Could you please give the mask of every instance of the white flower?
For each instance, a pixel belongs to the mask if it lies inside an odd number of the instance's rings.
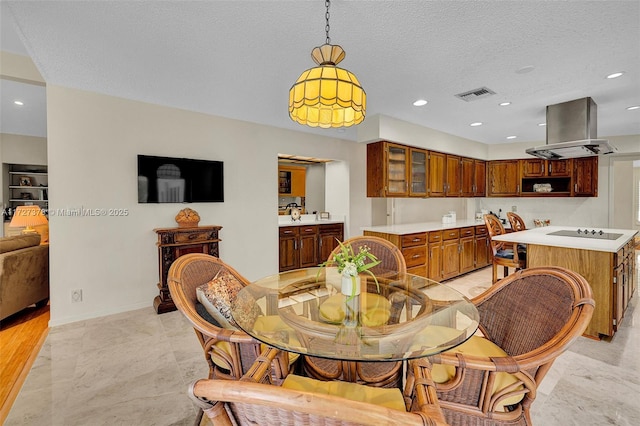
[[[357,265],[353,262],[345,262],[342,272],[342,275],[345,276],[351,277],[352,276],[357,276],[358,274],[358,269]]]

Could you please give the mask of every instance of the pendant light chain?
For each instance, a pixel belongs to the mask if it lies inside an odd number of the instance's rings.
[[[326,35],[326,44],[331,44],[331,41],[329,35],[330,28],[329,21],[330,15],[329,10],[330,4],[330,0],[325,0],[326,11],[325,15],[326,23],[325,29]]]

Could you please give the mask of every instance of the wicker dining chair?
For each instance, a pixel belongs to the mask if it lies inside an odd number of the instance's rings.
[[[515,213],[511,212],[507,212],[506,215],[511,227],[512,231],[516,232],[526,230],[526,225],[522,217]]]
[[[389,398],[385,398],[380,392],[366,386],[349,383],[350,389],[357,388],[350,394],[360,396],[368,391],[376,392],[375,403],[361,400],[356,401],[343,396],[339,396],[322,386],[323,393],[316,391],[287,387],[287,381],[282,387],[270,384],[271,375],[269,371],[277,359],[278,350],[269,347],[240,381],[233,382],[221,380],[199,380],[190,385],[189,394],[196,404],[202,408],[205,414],[199,424],[203,426],[212,424],[216,426],[277,425],[299,426],[328,425],[336,426],[375,425],[419,425],[446,426],[435,392],[435,388],[431,378],[429,362],[425,359],[420,362],[414,362],[404,392],[395,388],[400,407],[389,408]],[[387,389],[385,395],[394,390]]]
[[[494,214],[485,214],[484,221],[488,231],[492,252],[492,283],[497,283],[497,270],[498,266],[503,266],[504,270],[504,277],[507,277],[509,268],[513,268],[516,270],[524,269],[526,266],[526,251],[516,243],[508,243],[494,240],[493,237],[505,234],[505,230],[499,219]]]
[[[373,386],[386,387],[402,387],[403,362],[365,362],[339,361],[317,357],[305,356],[302,362],[305,374],[310,377],[321,380],[344,380]],[[360,247],[367,246],[372,254],[376,256],[380,263],[369,270],[379,278],[389,274],[406,273],[406,262],[399,248],[387,240],[374,236],[356,236],[344,241],[343,244],[350,245],[356,253]],[[341,247],[337,246],[327,259],[332,259],[334,255],[340,252]]]
[[[262,348],[259,342],[241,330],[225,328],[215,324],[215,319],[211,318],[197,299],[196,289],[201,285],[209,282],[221,272],[225,272],[231,275],[243,286],[247,286],[249,282],[233,268],[218,258],[207,254],[199,253],[192,253],[181,256],[173,262],[168,272],[168,285],[171,296],[176,306],[192,325],[196,335],[203,349],[205,358],[209,365],[209,378],[238,379],[247,371],[261,352]]]
[[[429,357],[433,364],[432,375],[438,391],[438,398],[448,423],[455,425],[531,425],[530,408],[536,397],[540,384],[555,360],[584,332],[592,317],[595,304],[590,286],[582,276],[567,269],[549,266],[531,268],[516,272],[472,300],[479,310],[479,329],[484,337],[474,336],[463,344],[446,352]]]

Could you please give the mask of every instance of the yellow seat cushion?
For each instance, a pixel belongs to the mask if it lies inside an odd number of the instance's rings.
[[[460,345],[446,352],[447,353],[458,353],[486,357],[503,357],[508,355],[505,351],[489,340],[478,336],[473,336]],[[439,383],[444,383],[451,379],[455,376],[455,367],[449,365],[433,364],[432,375],[434,382]],[[493,394],[519,381],[517,377],[509,373],[503,372],[498,372],[496,376],[492,393]],[[506,398],[496,405],[496,411],[504,411],[504,406],[516,404],[524,398],[524,394]],[[524,385],[519,388],[524,390]]]
[[[361,324],[369,327],[380,326],[386,324],[390,316],[391,303],[384,297],[377,294],[369,293],[364,293],[360,299],[361,307]],[[346,296],[342,294],[336,294],[331,296],[321,303],[319,310],[320,318],[330,323],[342,323],[345,317],[346,303]]]
[[[283,388],[309,392],[319,394],[324,394],[336,396],[355,401],[365,402],[401,411],[406,411],[404,400],[401,391],[397,388],[384,388],[372,387],[349,382],[337,381],[322,381],[295,375],[288,375],[282,385]]]
[[[278,315],[268,315],[266,316],[261,316],[257,318],[254,324],[254,329],[261,331],[293,331],[293,329],[288,326],[282,321]],[[214,345],[219,349],[227,353],[231,352],[230,342],[220,341]],[[299,354],[289,352],[289,363],[292,364],[299,358]],[[227,369],[225,363],[213,356],[213,362],[219,367]],[[299,346],[299,342],[296,337],[292,332],[288,337]],[[260,349],[263,351],[269,346],[262,344]]]

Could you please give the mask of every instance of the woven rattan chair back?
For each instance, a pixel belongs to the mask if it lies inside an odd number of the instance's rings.
[[[515,213],[511,212],[507,212],[506,214],[512,230],[514,232],[522,231],[527,229],[524,221],[521,216]]]
[[[438,403],[433,382],[430,375],[430,365],[426,360],[412,362],[406,386],[403,393],[407,411],[401,411],[365,402],[357,402],[337,396],[288,389],[270,384],[269,366],[274,362],[274,349],[269,349],[258,360],[252,369],[239,381],[233,382],[221,380],[198,380],[189,387],[189,394],[196,404],[204,410],[204,418],[199,425],[232,426],[276,425],[299,426],[329,426],[414,425],[446,426],[443,415]]]
[[[399,248],[389,241],[380,237],[370,236],[356,236],[344,241],[342,244],[349,245],[353,248],[354,252],[358,252],[359,248],[365,246],[369,248],[371,253],[377,257],[380,263],[369,270],[377,276],[382,276],[388,273],[406,272],[406,262]],[[341,247],[337,246],[329,256],[328,260],[332,259],[334,255],[341,251]]]
[[[558,267],[538,267],[519,271],[496,284],[487,291],[473,300],[478,309],[480,317],[480,330],[486,338],[504,350],[508,357],[483,357],[464,354],[445,353],[431,357],[432,363],[456,366],[455,378],[448,382],[437,385],[439,399],[447,420],[450,424],[471,425],[531,425],[530,407],[535,399],[538,387],[553,363],[585,330],[591,319],[595,304],[590,286],[583,277],[572,271]],[[492,385],[497,373],[506,372],[517,377],[519,381],[501,392],[493,393]],[[507,411],[502,411],[498,408],[500,400],[524,394],[520,402],[507,406]]]
[[[403,362],[349,362],[306,356],[303,360],[304,371],[308,376],[321,380],[344,380],[373,386],[388,387],[400,387],[402,383]],[[369,270],[379,277],[387,274],[406,273],[406,262],[399,248],[387,240],[374,236],[356,236],[344,241],[343,244],[351,246],[356,253],[360,247],[367,246],[381,263]],[[327,259],[331,259],[342,249],[338,245]]]
[[[197,287],[210,281],[222,271],[229,273],[234,277],[244,286],[248,285],[248,281],[233,268],[216,257],[200,253],[192,253],[180,257],[174,261],[168,272],[168,285],[172,299],[178,309],[193,326],[198,339],[202,346],[210,369],[209,378],[239,379],[242,375],[253,363],[260,352],[260,345],[256,340],[242,331],[230,330],[219,327],[204,319],[198,312],[196,306],[198,302],[196,292]],[[218,344],[220,342],[228,342],[225,348]]]
[[[497,272],[498,266],[504,267],[504,278],[508,275],[509,268],[513,268],[516,270],[522,269],[526,267],[526,261],[523,251],[518,249],[517,243],[507,243],[494,240],[493,237],[505,234],[505,230],[500,220],[494,214],[485,214],[484,221],[488,231],[492,252],[492,283],[497,283]]]

